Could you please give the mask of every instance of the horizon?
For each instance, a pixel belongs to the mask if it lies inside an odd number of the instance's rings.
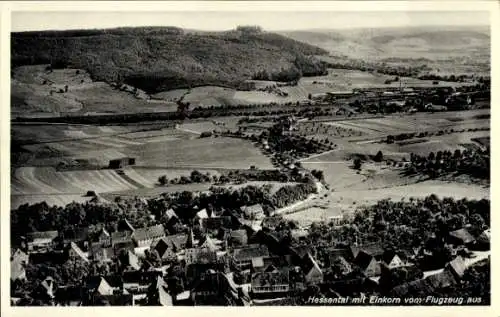
[[[178,27],[184,29],[200,31],[225,31],[234,30],[237,26],[256,25],[269,32],[329,30],[381,29],[390,28],[449,27],[489,27],[490,23],[488,11],[465,12],[459,11],[388,11],[378,12],[374,11],[360,12],[280,12],[276,11],[262,12],[220,12],[216,11],[152,12],[57,12],[12,12],[11,33],[45,31],[94,30],[120,28],[149,27]]]

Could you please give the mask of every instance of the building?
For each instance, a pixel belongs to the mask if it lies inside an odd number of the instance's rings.
[[[162,224],[157,225],[144,228],[139,228],[135,230],[132,234],[132,238],[138,247],[150,247],[154,243],[162,238],[166,236],[165,230]]]
[[[232,278],[229,278],[227,274],[220,272],[215,272],[212,270],[205,274],[196,281],[195,281],[190,293],[191,300],[194,305],[227,305],[229,301],[234,301],[238,300],[238,292],[237,287]]]
[[[256,204],[254,205],[248,206],[244,206],[240,208],[243,213],[245,217],[245,218],[255,220],[259,219],[263,219],[265,216],[264,210],[260,204]]]
[[[132,232],[126,231],[118,231],[112,233],[111,236],[112,247],[115,255],[119,254],[121,250],[128,250],[133,251],[135,247],[135,244],[132,238]]]
[[[90,245],[89,251],[90,257],[91,257],[93,261],[100,262],[111,262],[114,256],[114,251],[112,247],[106,247],[99,243],[95,243]]]
[[[262,261],[264,257],[269,257],[269,251],[267,247],[262,245],[253,245],[248,245],[244,247],[234,249],[232,255],[232,259],[235,266],[240,270],[249,269],[252,267],[252,261]]]
[[[372,277],[380,275],[381,271],[381,269],[380,265],[375,258],[371,255],[363,251],[360,251],[357,255],[354,261],[354,264],[358,266],[364,274],[364,275],[368,277]]]
[[[73,259],[81,261],[88,263],[90,261],[89,260],[86,253],[81,250],[76,243],[72,242],[71,241],[68,251],[68,257],[71,259]]]
[[[126,157],[122,157],[124,158],[114,159],[109,161],[109,166],[107,166],[111,169],[120,169],[126,166],[133,165],[135,165],[135,158]]]
[[[307,255],[304,259],[304,264],[302,265],[306,283],[313,284],[318,284],[323,282],[323,272],[314,258],[311,254],[312,253],[307,253]]]
[[[268,267],[269,270],[252,274],[251,283],[251,290],[255,298],[256,297],[281,297],[286,296],[290,289],[289,278],[287,271],[281,271],[273,267]]]
[[[471,235],[467,229],[464,228],[449,232],[449,242],[455,245],[468,245],[472,244],[475,240],[473,236]]]
[[[240,230],[234,230],[229,233],[228,242],[231,246],[236,247],[247,245],[248,241],[248,238],[246,230],[242,229],[238,229]]]
[[[446,264],[445,268],[446,269],[444,270],[449,272],[454,276],[456,280],[460,281],[464,275],[467,268],[467,267],[464,260],[461,256],[457,256],[456,258]]]
[[[382,262],[386,264],[389,269],[392,269],[400,267],[405,266],[405,263],[397,253],[393,251],[388,251],[384,253],[382,257]]]
[[[55,245],[55,241],[58,237],[59,236],[58,231],[41,231],[39,232],[32,232],[28,234],[28,240],[27,247],[28,245],[28,250],[34,250],[51,248]]]

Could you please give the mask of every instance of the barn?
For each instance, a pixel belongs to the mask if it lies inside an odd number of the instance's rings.
[[[119,169],[125,167],[123,166],[135,165],[135,158],[127,157],[122,157],[124,158],[114,159],[109,161],[109,168],[114,169]]]

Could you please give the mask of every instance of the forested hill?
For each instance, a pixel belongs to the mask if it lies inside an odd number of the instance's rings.
[[[171,89],[203,85],[221,85],[235,87],[242,81],[254,77],[256,73],[264,71],[274,73],[286,71],[311,73],[311,69],[321,71],[322,64],[307,56],[327,54],[323,49],[253,27],[239,27],[235,30],[223,32],[203,32],[189,31],[173,27],[155,27],[153,28],[124,28],[104,30],[80,30],[12,33],[11,61],[13,66],[40,64],[51,64],[55,67],[68,67],[86,69],[94,79],[110,82],[122,82],[131,84],[150,93]]]

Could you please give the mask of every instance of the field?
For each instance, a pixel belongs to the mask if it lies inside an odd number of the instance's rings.
[[[175,127],[166,127],[161,125],[143,126],[138,125],[126,126],[45,125],[16,125],[12,127],[13,137],[16,142],[29,142],[34,144],[18,145],[12,152],[11,188],[12,208],[26,202],[32,203],[45,200],[55,204],[64,204],[73,201],[83,201],[89,199],[84,196],[91,189],[99,194],[112,193],[152,193],[183,190],[187,188],[208,189],[211,184],[170,185],[166,187],[157,187],[158,177],[165,175],[169,180],[189,175],[194,170],[219,176],[219,170],[234,169],[248,169],[251,165],[261,168],[273,168],[270,159],[262,154],[258,148],[250,142],[241,139],[220,137],[199,139],[199,134],[207,128],[230,126],[236,126],[237,118],[232,121],[225,119],[214,121],[197,121],[179,125]],[[106,168],[110,160],[127,156],[136,158],[136,166],[123,168],[123,175]],[[72,165],[86,163],[78,170],[58,171],[54,168],[62,162]]]
[[[104,82],[94,82],[86,71],[82,69],[55,69],[49,72],[44,65],[36,65],[32,66],[22,66],[14,69],[11,84],[11,91],[12,103],[11,110],[12,116],[39,116],[45,114],[53,115],[111,113],[127,113],[165,111],[175,110],[177,106],[173,103],[152,103],[147,101],[144,93],[117,89]],[[64,86],[68,87],[66,92]]]

